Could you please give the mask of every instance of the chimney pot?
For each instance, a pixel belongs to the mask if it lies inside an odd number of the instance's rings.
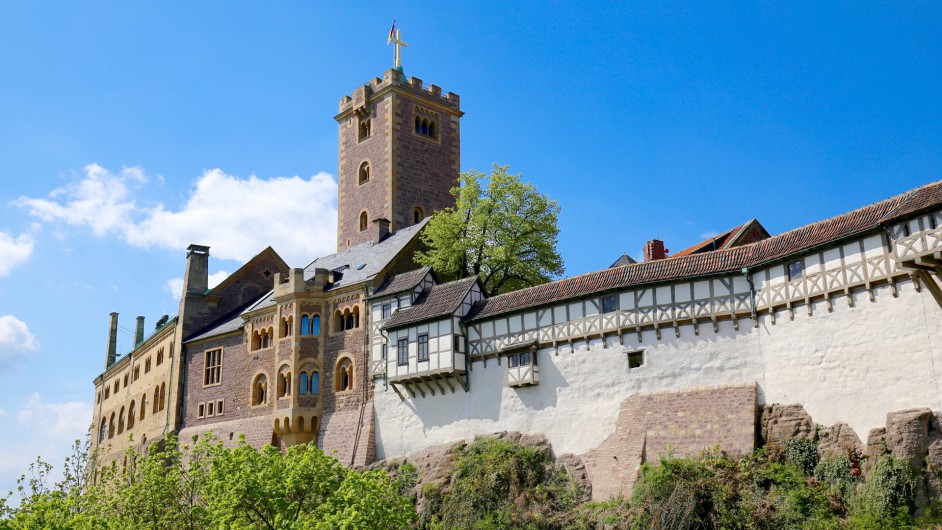
[[[110,322],[108,348],[106,357],[105,370],[106,370],[116,361],[116,346],[118,322],[118,313],[113,311],[110,315]]]
[[[143,341],[144,337],[144,328],[145,316],[138,316],[136,325],[134,346],[135,348]]]

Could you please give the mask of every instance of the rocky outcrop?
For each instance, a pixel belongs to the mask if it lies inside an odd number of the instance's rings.
[[[761,434],[763,443],[782,443],[793,438],[814,439],[818,428],[801,404],[770,404],[763,407],[761,411]]]
[[[818,427],[817,431],[819,436],[818,451],[819,455],[823,457],[846,457],[851,454],[859,455],[863,453],[863,447],[861,442],[855,431],[848,424],[839,422],[826,429]]]
[[[416,483],[414,491],[417,501],[417,508],[420,513],[424,510],[425,504],[423,493],[427,487],[438,487],[446,491],[450,483],[454,464],[460,452],[467,444],[463,441],[429,447],[412,453],[404,457],[376,462],[369,468],[384,468],[395,474],[402,464],[412,464],[416,474]],[[591,491],[591,484],[588,478],[583,461],[579,456],[568,454],[555,458],[551,445],[543,434],[530,434],[513,431],[506,431],[479,436],[486,439],[506,440],[531,449],[545,456],[547,460],[565,469],[586,492]]]

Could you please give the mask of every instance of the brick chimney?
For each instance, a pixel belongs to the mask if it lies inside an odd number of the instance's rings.
[[[664,247],[664,242],[660,240],[654,239],[645,243],[644,248],[644,261],[646,262],[663,259],[666,257],[667,251]]]
[[[374,244],[377,244],[384,240],[390,233],[390,221],[384,218],[379,218],[372,221],[374,225],[374,236],[373,240]]]
[[[145,316],[138,316],[137,319],[136,326],[134,343],[134,347],[136,347],[143,341],[144,337],[144,328]]]
[[[113,311],[110,315],[110,324],[108,344],[105,367],[105,371],[116,361],[116,346],[118,323],[118,313]]]

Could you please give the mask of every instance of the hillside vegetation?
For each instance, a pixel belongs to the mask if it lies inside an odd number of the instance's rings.
[[[38,460],[21,482],[18,507],[10,508],[9,499],[0,502],[0,529],[178,529],[183,528],[270,529],[523,529],[839,529],[932,528],[940,522],[938,498],[916,511],[916,501],[928,482],[905,461],[886,455],[872,462],[849,450],[848,456],[819,458],[815,442],[796,438],[782,445],[772,443],[740,459],[713,450],[692,458],[663,457],[657,465],[644,464],[632,496],[603,503],[587,502],[587,489],[552,458],[550,451],[490,436],[450,448],[447,469],[441,469],[437,480],[418,485],[414,465],[400,462],[369,471],[348,470],[313,445],[294,447],[283,453],[269,446],[259,451],[244,444],[231,450],[210,439],[178,447],[174,440],[150,448],[146,454],[127,453],[127,460],[104,467],[93,483],[84,479],[89,457],[80,447],[66,463],[62,482],[48,485],[50,466]]]

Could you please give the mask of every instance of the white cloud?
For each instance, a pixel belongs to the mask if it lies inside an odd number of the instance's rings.
[[[96,164],[85,166],[85,178],[78,182],[52,191],[46,199],[35,199],[22,197],[14,203],[29,208],[31,214],[45,221],[60,220],[75,226],[87,226],[99,237],[111,232],[125,230],[131,222],[131,216],[135,209],[135,203],[131,198],[131,192],[127,185],[128,181],[143,183],[147,180],[140,168],[123,168],[117,175]]]
[[[172,296],[175,300],[179,300],[182,293],[184,278],[177,277],[166,281],[163,287],[163,290]],[[229,276],[229,273],[225,271],[219,271],[219,272],[208,275],[208,287],[212,288],[216,286]]]
[[[183,250],[191,243],[210,245],[213,257],[246,261],[269,245],[275,248],[289,264],[304,265],[314,258],[334,251],[336,242],[336,206],[337,184],[329,174],[319,173],[306,180],[298,176],[263,179],[254,176],[244,179],[229,175],[218,169],[206,171],[198,178],[186,203],[178,210],[167,209],[162,203],[150,208],[138,208],[130,184],[145,185],[149,180],[140,168],[125,168],[116,174],[95,164],[85,167],[85,176],[80,182],[54,190],[46,199],[20,198],[15,204],[29,208],[30,214],[46,221],[61,221],[74,226],[86,227],[99,237],[113,232],[132,245],[144,248],[154,247]]]
[[[26,323],[11,315],[0,315],[0,373],[22,361],[38,349],[39,344],[35,337],[30,331]]]
[[[712,231],[705,232],[700,235],[701,240],[704,240],[713,238],[719,235],[719,232],[718,232],[711,230]]]
[[[31,255],[33,250],[34,244],[33,238],[27,234],[21,234],[15,238],[11,235],[4,232],[0,231],[0,277],[6,276],[12,268],[27,261]]]
[[[16,415],[17,421],[37,438],[46,440],[67,442],[84,437],[89,428],[92,416],[92,403],[81,401],[75,401],[55,403],[45,403],[39,393],[34,393]]]

